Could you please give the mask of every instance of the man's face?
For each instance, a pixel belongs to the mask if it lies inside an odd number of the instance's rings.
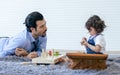
[[[43,20],[40,20],[36,21],[36,28],[33,28],[32,32],[33,36],[37,37],[42,36],[42,37],[46,36],[47,27],[46,26],[46,22],[43,18]]]

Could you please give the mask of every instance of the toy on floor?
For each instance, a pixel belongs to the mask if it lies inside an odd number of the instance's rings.
[[[42,49],[42,52],[40,57],[34,58],[32,59],[32,63],[45,64],[55,64],[61,61],[61,59],[66,55],[60,55],[59,52],[54,50],[55,49],[48,51],[48,52]]]

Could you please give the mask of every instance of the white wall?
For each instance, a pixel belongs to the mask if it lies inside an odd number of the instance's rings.
[[[106,39],[107,45],[106,49],[109,50],[120,50],[120,43],[119,45],[120,39],[120,29],[119,31],[120,25],[119,26],[120,22],[120,0],[1,0],[0,3],[0,36],[12,36],[25,29],[25,27],[23,24],[25,18],[30,12],[34,11],[38,11],[42,13],[47,21],[48,33],[47,31],[48,38],[47,49],[53,49],[51,48],[58,49],[79,50],[85,50],[85,48],[81,46],[79,42],[83,36],[88,36],[88,32],[87,31],[84,27],[86,20],[91,16],[95,14],[99,15],[105,22],[108,27],[105,29],[104,34]]]

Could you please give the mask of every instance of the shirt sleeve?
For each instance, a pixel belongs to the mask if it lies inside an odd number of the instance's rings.
[[[4,45],[3,52],[4,56],[10,55],[14,55],[15,53],[15,49],[19,47],[20,48],[24,48],[21,46],[24,46],[24,42],[25,40],[21,38],[17,37],[13,38],[9,38],[8,42],[7,40],[5,45],[5,47]]]
[[[105,48],[106,44],[106,42],[103,36],[104,35],[98,35],[95,39],[95,45],[99,45],[103,48]]]

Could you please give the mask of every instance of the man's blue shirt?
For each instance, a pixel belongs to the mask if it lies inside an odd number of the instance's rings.
[[[22,48],[26,50],[27,52],[31,52],[31,51],[33,48],[33,44],[31,44],[35,41],[36,41],[32,36],[32,34],[26,30],[23,31],[13,37],[9,38],[1,38],[0,41],[0,57],[6,56],[9,55],[15,55],[15,49],[18,48]],[[38,57],[41,53],[42,49],[46,50],[47,37],[46,36],[44,37],[39,37],[37,40],[38,44],[37,42],[37,47]]]

